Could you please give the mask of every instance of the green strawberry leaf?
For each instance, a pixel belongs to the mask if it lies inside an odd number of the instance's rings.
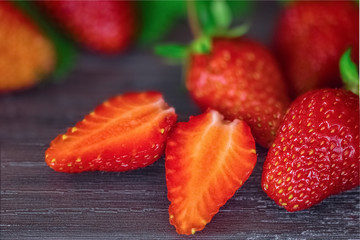
[[[159,45],[155,47],[155,52],[158,56],[159,55],[172,59],[184,59],[187,57],[188,53],[188,48],[185,46],[177,44],[167,44],[165,45]]]
[[[232,38],[235,37],[239,37],[243,35],[249,31],[250,27],[251,24],[247,22],[239,26],[229,30],[216,32],[214,35],[217,36],[223,36]]]
[[[345,51],[345,52],[340,59],[339,66],[340,64],[340,73],[342,78],[345,85],[345,89],[349,90],[358,95],[359,95],[359,73],[356,64],[352,61],[351,56],[351,48],[350,48]]]
[[[186,6],[185,1],[172,1],[150,0],[143,0],[137,2],[140,12],[141,27],[139,32],[138,41],[140,45],[148,45],[153,43],[163,38],[166,34],[174,25],[180,18],[185,18],[186,14]]]
[[[140,12],[141,28],[138,37],[138,44],[145,46],[151,45],[156,42],[163,39],[179,20],[186,18],[186,1],[184,0],[167,1],[159,0],[142,0],[137,2]],[[210,10],[211,1],[195,1],[197,12],[204,34],[211,34],[213,31],[216,25]],[[252,1],[227,1],[228,3],[231,14],[236,18],[246,16],[252,11],[253,3]],[[207,11],[201,10],[199,9],[207,9]]]
[[[227,29],[230,25],[232,20],[231,11],[228,4],[223,0],[216,0],[212,2],[211,7],[210,5],[212,15],[216,25],[217,30],[218,29]]]
[[[210,35],[216,30],[216,23],[211,12],[210,7],[211,1],[196,1],[195,4],[196,9],[196,13],[198,18],[199,23],[200,23],[203,34]]]
[[[206,54],[211,52],[212,48],[212,37],[216,36],[231,37],[237,37],[244,34],[248,30],[250,25],[246,23],[238,27],[228,30],[231,23],[232,14],[236,17],[245,16],[250,13],[253,5],[252,1],[230,1],[225,4],[225,0],[201,1],[195,1],[189,0],[187,3],[188,19],[189,17],[190,27],[197,38],[186,48],[185,46],[175,45],[159,46],[155,48],[155,53],[167,57],[179,59],[186,59],[190,52],[197,54]]]
[[[57,57],[57,61],[55,69],[53,73],[54,79],[57,80],[64,76],[70,71],[74,64],[76,55],[76,50],[72,43],[57,31],[57,29],[53,28],[33,4],[33,3],[29,1],[25,1],[13,1],[13,3],[36,23],[37,25],[50,40],[53,44],[56,52]]]
[[[247,17],[252,12],[254,7],[255,1],[250,0],[246,1],[244,0],[240,1],[236,1],[228,0],[227,2],[232,14],[233,18],[242,17]]]
[[[205,54],[211,52],[212,48],[212,44],[211,37],[207,36],[208,35],[203,35],[191,43],[190,48],[193,53],[201,54]]]

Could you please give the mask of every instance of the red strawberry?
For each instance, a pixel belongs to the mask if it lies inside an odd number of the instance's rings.
[[[37,27],[31,19],[24,15],[10,2],[4,1],[0,1],[0,86],[0,92],[4,92],[18,90],[31,87],[38,83],[43,77],[47,75],[53,70],[55,63],[55,52],[52,44]]]
[[[296,211],[308,208],[320,202],[332,194],[337,194],[355,187],[359,185],[359,97],[349,91],[338,89],[322,89],[309,92],[299,97],[294,101],[285,117],[272,146],[269,150],[263,169],[262,182],[262,188],[277,204],[282,206],[289,211]]]
[[[338,67],[338,62],[342,53],[351,45],[354,49],[354,60],[358,62],[359,30],[359,13],[355,1],[300,1],[289,5],[284,11],[279,20],[276,31],[274,42],[277,53],[294,96],[299,95],[309,90],[326,87],[338,87],[342,85]]]
[[[45,153],[45,159],[47,164],[52,168],[57,171],[73,173],[74,172],[93,171],[97,170],[108,171],[125,171],[147,166],[159,159],[163,152],[165,143],[169,130],[176,121],[177,117],[173,108],[170,108],[163,99],[161,94],[157,92],[146,92],[144,93],[130,93],[118,96],[110,99],[99,106],[82,120],[76,124],[74,128],[69,128],[66,134],[61,134],[54,139]]]
[[[80,43],[92,50],[104,53],[115,53],[123,51],[130,43],[136,31],[136,16],[133,2],[129,1],[70,1],[66,0],[56,1],[47,1],[45,0],[38,3],[45,8],[54,19]]]
[[[256,141],[263,146],[268,147],[270,146],[284,114],[289,104],[289,99],[286,93],[284,81],[276,61],[266,48],[252,40],[241,38],[214,38],[212,45],[212,51],[207,54],[191,54],[190,63],[186,85],[192,97],[201,107],[205,109],[209,107],[217,110],[223,114],[228,119],[233,119],[237,118],[245,120],[250,126]]]
[[[254,168],[256,161],[255,143],[248,126],[244,121],[236,120],[232,122],[224,121],[222,115],[213,110],[208,110],[207,112],[195,117],[191,117],[189,122],[178,123],[169,136],[165,152],[166,160],[165,164],[168,193],[168,198],[171,202],[169,209],[170,223],[174,225],[179,234],[193,234],[197,231],[202,230],[205,226],[226,202],[243,184],[247,180]]]

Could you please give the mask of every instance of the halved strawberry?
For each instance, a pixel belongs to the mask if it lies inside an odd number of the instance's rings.
[[[130,93],[118,96],[110,99],[99,106],[82,120],[76,124],[74,128],[69,128],[66,134],[61,134],[54,139],[46,151],[45,159],[47,164],[56,171],[67,172],[76,172],[102,170],[103,171],[125,171],[147,166],[159,159],[163,152],[167,136],[169,131],[177,119],[174,109],[169,107],[159,92],[145,92],[143,93]]]
[[[210,110],[198,116],[190,118],[189,122],[178,123],[169,136],[165,152],[166,160],[166,177],[168,192],[168,198],[171,202],[169,209],[170,223],[175,226],[178,234],[193,234],[197,231],[202,230],[205,226],[226,202],[248,178],[252,172],[256,162],[256,156],[255,143],[250,131],[249,127],[243,120],[235,120],[231,122],[223,120],[223,116],[215,110]]]

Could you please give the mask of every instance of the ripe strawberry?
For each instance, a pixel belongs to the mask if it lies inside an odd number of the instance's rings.
[[[7,92],[31,87],[38,83],[42,78],[53,70],[55,63],[55,52],[52,44],[43,34],[32,21],[31,19],[24,15],[10,2],[4,1],[0,1],[0,87],[0,92]]]
[[[38,2],[49,14],[52,17],[76,40],[90,49],[102,53],[115,53],[120,52],[127,48],[134,36],[136,29],[136,16],[133,2],[129,1],[110,1],[106,0],[102,1],[69,1],[65,0],[57,1],[44,1]]]
[[[294,101],[285,117],[272,146],[269,150],[263,169],[262,182],[262,188],[277,204],[282,206],[289,211],[296,211],[308,208],[320,202],[332,194],[337,194],[355,187],[359,185],[359,97],[349,91],[338,89],[322,89],[309,92],[299,97]]]
[[[265,47],[255,41],[240,37],[249,29],[247,24],[229,30],[231,19],[231,10],[225,1],[190,1],[188,6],[189,12],[189,22],[196,38],[189,46],[169,45],[156,48],[158,54],[164,55],[189,61],[186,65],[187,74],[186,86],[195,102],[203,109],[211,108],[217,110],[230,120],[236,119],[245,120],[249,125],[256,141],[264,147],[270,147],[283,116],[290,102],[282,75],[275,59]],[[197,10],[201,11],[202,18],[197,19]],[[200,25],[205,29],[199,29]]]
[[[288,80],[294,96],[299,95],[309,90],[326,87],[339,87],[342,85],[338,67],[338,62],[342,53],[351,45],[355,49],[353,59],[358,62],[359,30],[359,13],[355,1],[299,1],[289,5],[284,11],[279,20],[274,37],[274,45],[285,74],[285,78]]]
[[[205,226],[219,210],[220,207],[226,203],[248,178],[252,172],[256,162],[256,158],[255,143],[248,126],[244,121],[236,120],[232,122],[224,121],[222,116],[214,110],[208,110],[206,113],[190,118],[189,122],[183,123],[178,123],[169,136],[165,152],[166,160],[165,164],[168,193],[168,198],[171,202],[169,209],[170,223],[174,225],[179,234],[193,234],[197,231],[202,230]]]
[[[204,109],[209,107],[217,110],[223,114],[226,118],[231,120],[236,118],[245,120],[250,126],[256,141],[264,147],[270,147],[283,116],[289,104],[289,99],[286,93],[284,81],[276,61],[266,48],[252,40],[241,38],[215,38],[213,41],[212,51],[207,54],[191,54],[186,85],[194,100]]]
[[[174,109],[169,107],[163,99],[161,94],[157,92],[146,92],[144,93],[130,93],[118,96],[110,99],[99,106],[91,113],[73,127],[68,129],[66,134],[61,134],[54,139],[45,153],[45,159],[47,164],[52,168],[57,171],[73,173],[74,172],[93,171],[97,170],[108,171],[125,171],[147,166],[159,159],[163,152],[166,139],[169,131],[177,118]]]

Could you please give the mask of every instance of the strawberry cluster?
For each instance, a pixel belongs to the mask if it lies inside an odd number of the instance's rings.
[[[46,163],[56,171],[71,173],[96,170],[111,171],[127,171],[150,165],[165,153],[166,180],[170,202],[169,219],[179,234],[192,234],[201,230],[244,183],[250,176],[256,163],[255,141],[260,145],[269,149],[263,168],[261,187],[265,193],[279,205],[290,211],[300,211],[319,203],[327,197],[359,186],[359,91],[358,68],[351,58],[357,61],[358,35],[358,12],[352,2],[299,2],[288,5],[279,21],[275,41],[276,57],[264,46],[251,39],[243,37],[246,26],[230,29],[230,11],[222,1],[198,3],[211,11],[206,11],[210,20],[199,27],[192,13],[190,19],[195,30],[196,39],[188,46],[171,45],[157,48],[157,52],[187,61],[186,86],[195,102],[205,111],[201,115],[190,117],[190,121],[177,123],[177,115],[158,92],[129,93],[112,98],[103,103],[76,125],[54,139],[45,153]],[[88,39],[93,29],[75,32]],[[112,50],[113,43],[104,41],[102,47]],[[340,75],[345,84],[344,89],[331,87],[340,85]],[[70,29],[76,28],[76,16],[70,16],[75,18],[72,25],[63,26]],[[44,2],[47,8],[51,8],[52,2]],[[352,57],[350,47],[356,50]],[[356,27],[357,33],[350,31]],[[60,13],[57,18],[66,16]],[[295,99],[291,103],[291,94]]]

